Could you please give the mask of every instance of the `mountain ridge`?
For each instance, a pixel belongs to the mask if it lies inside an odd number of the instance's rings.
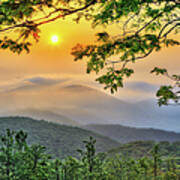
[[[28,133],[27,143],[32,144],[38,144],[42,145],[46,147],[48,152],[56,157],[59,157],[64,158],[69,155],[78,157],[77,149],[83,148],[84,146],[82,142],[85,140],[88,140],[90,136],[94,137],[97,141],[96,146],[97,152],[104,152],[109,150],[113,147],[117,147],[121,144],[120,143],[107,137],[105,137],[96,133],[77,127],[70,126],[66,125],[62,125],[55,123],[49,122],[42,120],[35,120],[31,118],[24,117],[20,117],[16,116],[17,117],[1,117],[0,120],[0,134],[4,134],[6,129],[16,130],[14,131],[22,130]]]
[[[56,115],[59,114],[67,118],[69,122],[68,124],[80,125],[95,124],[120,124],[120,125],[137,127],[146,128],[159,128],[165,130],[172,130],[180,133],[180,123],[179,119],[180,115],[180,111],[176,108],[172,109],[171,107],[164,108],[164,107],[159,108],[155,103],[146,103],[145,101],[132,104],[119,99],[105,93],[95,88],[83,85],[78,85],[78,83],[73,85],[66,85],[66,89],[62,86],[56,85],[57,90],[44,88],[40,90],[42,91],[37,90],[36,93],[31,93],[30,91],[26,91],[19,93],[12,92],[12,97],[8,99],[1,96],[3,100],[0,102],[1,116],[7,115],[13,115],[16,111],[16,115],[21,115],[19,112],[23,115],[27,115],[36,118],[41,114],[41,117],[49,121],[57,121],[58,120]],[[11,102],[9,108],[4,106],[4,100]],[[48,100],[46,99],[47,95],[51,97]],[[24,113],[23,111],[28,111],[31,113]],[[52,113],[56,113],[55,117]],[[35,112],[32,112],[32,107]],[[3,109],[7,109],[6,111]],[[32,115],[36,114],[36,116]]]
[[[156,141],[158,142],[163,141],[167,141],[171,142],[180,141],[180,133],[175,132],[171,131],[167,131],[159,129],[149,128],[144,128],[128,127],[120,125],[108,125],[93,124],[89,125],[83,126],[84,129],[87,129],[95,132],[102,135],[107,136],[121,143],[127,143],[135,141]]]

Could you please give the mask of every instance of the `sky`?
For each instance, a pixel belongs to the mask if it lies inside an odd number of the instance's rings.
[[[102,27],[92,28],[89,22],[82,21],[78,24],[72,21],[72,18],[66,18],[65,20],[59,19],[59,20],[41,27],[40,41],[38,43],[34,42],[29,54],[24,53],[17,55],[9,51],[0,50],[1,57],[0,72],[0,90],[1,96],[6,97],[4,96],[10,97],[12,92],[16,93],[28,90],[32,93],[39,91],[43,88],[50,89],[54,89],[54,93],[57,89],[53,88],[58,85],[63,86],[70,84],[80,84],[92,87],[109,94],[109,91],[103,90],[103,86],[94,81],[99,76],[93,73],[91,74],[86,74],[86,60],[82,61],[74,62],[73,57],[71,54],[71,50],[77,43],[88,44],[95,42],[95,36],[96,32],[107,30]],[[159,86],[165,84],[170,83],[168,79],[160,77],[150,74],[150,71],[156,66],[168,69],[170,73],[179,73],[179,69],[180,65],[178,47],[173,47],[171,48],[165,48],[159,52],[155,52],[151,55],[143,60],[131,65],[129,65],[135,69],[135,74],[130,78],[125,81],[125,87],[113,95],[112,96],[131,102],[141,100],[155,98],[155,93]],[[57,35],[59,38],[59,43],[53,45],[50,39],[52,35]],[[106,29],[115,33],[119,31],[119,27],[115,25]],[[47,103],[49,100],[49,96],[46,97]],[[8,105],[5,99],[4,103]]]

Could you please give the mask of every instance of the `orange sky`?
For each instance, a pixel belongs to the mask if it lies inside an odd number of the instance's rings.
[[[29,77],[35,77],[70,78],[72,79],[71,82],[76,83],[84,83],[99,88],[99,85],[94,82],[95,74],[89,75],[86,74],[86,62],[74,62],[73,58],[70,54],[72,48],[78,43],[87,44],[95,41],[94,34],[104,28],[100,27],[92,30],[90,23],[83,21],[78,24],[72,22],[71,18],[66,18],[66,20],[59,20],[50,24],[44,25],[41,28],[41,34],[40,42],[34,44],[29,54],[22,53],[21,55],[16,55],[8,51],[1,50],[0,79],[1,87],[7,87],[8,84],[12,84],[20,81]],[[149,73],[153,68],[155,66],[163,67],[164,68],[168,68],[170,72],[175,73],[179,73],[180,66],[179,55],[179,47],[174,47],[172,48],[167,48],[159,52],[153,54],[144,60],[132,65],[136,73],[127,81],[144,82],[154,84],[166,83],[168,79],[157,77]],[[124,89],[114,95],[123,98],[131,98],[135,95],[139,96],[141,92],[133,92],[133,90]],[[50,42],[51,35],[56,34],[60,37],[60,43],[55,45]],[[118,32],[119,30],[117,26],[113,26],[109,29],[114,32]],[[148,99],[149,95],[145,93]],[[102,86],[100,88],[102,91]]]

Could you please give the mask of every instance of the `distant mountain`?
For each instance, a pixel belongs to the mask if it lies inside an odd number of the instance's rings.
[[[48,121],[53,122],[64,125],[78,126],[81,125],[77,122],[65,116],[55,112],[47,110],[36,109],[30,108],[32,109],[24,109],[17,111],[15,112],[17,113],[13,113],[13,115],[24,116],[33,118],[39,120],[44,120]]]
[[[146,99],[148,100],[141,101],[135,104],[144,111],[147,111],[151,113],[155,116],[156,122],[152,122],[152,126],[153,128],[157,128],[179,132],[180,132],[180,107],[178,106],[170,106],[172,105],[167,106],[163,106],[159,107],[156,99]]]
[[[95,91],[95,89],[88,86],[83,85],[79,84],[75,84],[73,85],[68,85],[63,87],[64,89],[72,91],[82,91],[80,92],[85,91]]]
[[[38,119],[42,119],[63,124],[77,125],[100,124],[118,124],[126,126],[146,128],[155,128],[172,131],[180,132],[180,112],[178,108],[167,107],[165,108],[163,107],[159,108],[156,103],[152,103],[151,101],[142,101],[134,104],[128,103],[105,93],[104,92],[88,86],[79,84],[70,84],[63,87],[58,85],[54,86],[51,88],[42,87],[39,89],[33,89],[33,94],[30,89],[22,90],[17,90],[8,94],[0,94],[0,116],[17,115],[29,116]],[[5,101],[9,102],[8,106],[5,106]]]
[[[150,140],[159,142],[160,141],[167,141],[171,142],[180,141],[180,133],[171,132],[155,129],[146,129],[127,127],[119,125],[101,125],[95,124],[93,125],[88,125],[84,126],[84,128],[95,132],[102,135],[107,136],[121,143],[126,143],[134,141],[145,141]]]
[[[71,98],[68,103],[67,102],[63,103],[66,104],[65,109],[63,106],[58,109],[62,114],[66,115],[70,118],[75,120],[82,124],[120,124],[120,125],[137,127],[146,128],[151,128],[162,129],[172,131],[180,132],[180,112],[178,108],[172,107],[159,107],[156,102],[151,100],[143,101],[134,104],[128,103],[116,98],[96,89],[87,86],[81,85],[70,85],[60,89],[61,91],[66,92],[65,94],[70,96]],[[68,104],[72,104],[69,108]]]
[[[12,130],[23,130],[28,133],[28,143],[32,144],[33,143],[37,143],[42,145],[46,147],[49,153],[62,158],[70,155],[75,156],[79,155],[78,154],[76,150],[84,147],[82,141],[85,140],[89,139],[90,136],[94,137],[97,141],[97,151],[100,152],[104,152],[109,150],[112,148],[118,147],[121,144],[111,139],[110,138],[99,135],[96,133],[76,127],[61,125],[44,121],[43,120],[39,121],[30,118],[22,117],[1,117],[0,120],[0,134],[4,133],[7,128],[11,129]]]
[[[118,99],[105,93],[87,86],[79,85],[72,85],[59,89],[64,92],[65,92],[71,97],[70,101],[69,99],[64,103],[66,104],[65,108],[61,107],[57,108],[62,114],[66,115],[72,119],[74,119],[80,123],[87,124],[94,123],[105,124],[107,123],[112,124],[110,123],[117,124],[122,124],[141,125],[143,120],[144,124],[145,123],[152,117],[152,114],[143,112],[140,108],[133,104],[128,103]],[[72,105],[68,109],[67,102]]]

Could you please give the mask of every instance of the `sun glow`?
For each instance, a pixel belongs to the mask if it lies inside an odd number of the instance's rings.
[[[57,44],[59,41],[59,36],[57,35],[52,35],[51,37],[51,41],[53,44]]]

